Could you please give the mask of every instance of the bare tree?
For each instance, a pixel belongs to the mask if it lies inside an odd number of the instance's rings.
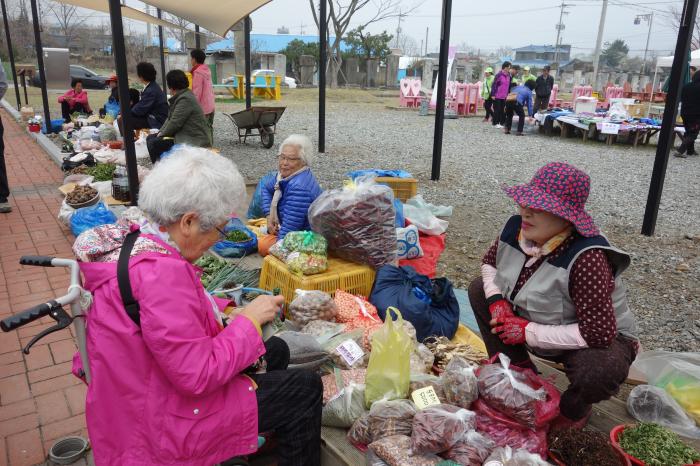
[[[146,50],[144,36],[146,35],[133,29],[132,21],[126,21],[127,33],[124,38],[127,57],[131,66],[143,61],[146,59]]]
[[[50,13],[52,18],[58,26],[66,41],[66,47],[70,48],[73,41],[78,35],[79,30],[84,24],[88,17],[81,15],[78,7],[62,3],[51,1],[44,2],[45,10]]]
[[[387,19],[406,15],[416,10],[422,1],[408,8],[401,5],[401,0],[328,0],[328,31],[327,35],[328,67],[331,88],[338,88],[338,74],[342,66],[341,43],[346,34],[352,21],[361,10],[369,11],[363,23],[354,25],[366,27],[371,24]],[[317,28],[320,24],[317,1],[313,0],[308,0],[311,8]],[[335,35],[332,41],[330,40],[331,34]]]
[[[679,31],[682,15],[682,11],[676,7],[671,7],[669,10],[670,15],[664,15],[667,19],[667,25],[675,32]],[[700,15],[697,15],[694,23],[692,39],[691,40],[691,50],[695,50],[700,48],[700,21],[698,21]]]
[[[169,21],[180,27],[176,28],[167,28],[169,32],[178,37],[180,44],[181,51],[183,52],[187,50],[187,42],[186,44],[187,37],[188,27],[191,23],[184,19],[171,14],[169,17]]]
[[[406,34],[404,34],[399,37],[398,47],[404,55],[409,56],[420,56],[421,54],[420,47],[417,41],[412,37]]]
[[[496,53],[499,58],[502,57],[507,57],[514,58],[514,51],[512,47],[507,45],[505,46],[500,46],[496,51]]]

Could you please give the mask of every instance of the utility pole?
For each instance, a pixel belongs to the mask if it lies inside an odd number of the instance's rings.
[[[652,29],[654,13],[653,12],[649,14],[639,15],[635,16],[634,24],[636,25],[640,24],[642,19],[646,20],[649,24],[649,28],[645,47],[643,63],[640,72],[640,80],[646,69],[646,62],[649,44]]]
[[[302,20],[302,22],[300,24],[300,35],[304,35],[304,29],[306,25],[305,25]]]
[[[429,27],[426,27],[425,47],[425,55],[427,58],[428,52],[428,43]]]
[[[592,84],[597,92],[597,80],[602,43],[604,27],[605,22],[608,3],[608,0],[603,0],[603,2],[596,43],[594,54],[593,63],[593,82]]]
[[[561,32],[565,27],[563,23],[563,18],[564,14],[569,14],[565,10],[569,5],[562,2],[560,6],[560,14],[559,21],[556,26],[557,32],[557,36],[555,44],[555,62],[557,69],[557,79],[561,78],[560,77],[559,60],[560,44]]]
[[[399,39],[401,31],[401,25],[402,17],[401,10],[399,10],[398,19],[398,23],[396,35],[396,43],[395,47],[398,48],[399,46]]]

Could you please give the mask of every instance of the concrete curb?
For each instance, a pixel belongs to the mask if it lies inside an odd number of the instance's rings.
[[[41,133],[29,133],[51,158],[56,162],[59,167],[62,165],[64,156],[61,151],[47,136],[40,132]],[[17,120],[21,118],[20,114],[6,99],[1,99],[0,104],[7,111]]]

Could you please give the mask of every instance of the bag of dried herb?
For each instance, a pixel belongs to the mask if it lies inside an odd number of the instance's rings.
[[[391,466],[435,466],[443,460],[439,456],[432,454],[411,454],[410,449],[411,439],[405,435],[393,435],[377,440],[369,445],[369,450],[371,450],[379,457]]]
[[[625,428],[618,436],[619,445],[625,452],[644,462],[649,466],[682,466],[700,461],[700,453],[684,444],[677,435],[668,429],[656,424],[642,422],[635,426]]]
[[[444,384],[445,393],[448,403],[464,408],[469,408],[472,403],[478,397],[477,380],[472,364],[460,357],[454,357],[447,366],[445,371],[442,376]]]
[[[464,466],[481,466],[495,447],[494,441],[474,430],[470,430],[450,448],[439,456],[452,460]]]
[[[412,431],[413,418],[416,413],[416,407],[411,401],[403,399],[398,400],[383,401],[378,401],[372,404],[369,413],[369,425],[370,437],[374,441],[384,437],[400,434],[401,435],[410,436]]]
[[[439,405],[431,406],[417,412],[413,419],[411,438],[411,448],[413,453],[440,453],[450,448],[470,430],[474,429],[476,425],[475,416],[473,412],[451,405],[441,404]]]

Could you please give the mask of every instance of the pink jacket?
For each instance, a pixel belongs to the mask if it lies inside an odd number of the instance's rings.
[[[222,330],[215,317],[212,306],[199,280],[200,270],[189,263],[174,249],[154,236],[142,235],[137,242],[129,267],[133,293],[140,305],[141,328],[137,327],[128,317],[122,303],[116,279],[115,246],[119,247],[127,230],[120,224],[94,228],[78,237],[73,249],[78,257],[92,262],[80,262],[86,288],[92,292],[94,300],[87,317],[87,347],[92,379],[87,391],[86,410],[87,425],[96,465],[143,465],[210,466],[232,457],[253,452],[257,449],[258,417],[255,389],[250,379],[240,373],[265,353],[262,339],[253,323],[240,315]],[[101,252],[111,260],[98,263]],[[226,302],[216,302],[221,310]]]
[[[205,115],[207,115],[215,111],[215,99],[210,68],[206,65],[202,64],[195,67],[192,72],[192,91],[195,95]]]
[[[69,103],[69,107],[72,108],[78,103],[82,104],[87,111],[91,111],[88,101],[88,96],[87,92],[83,89],[80,93],[76,93],[74,89],[70,89],[63,95],[58,97],[58,102],[61,103],[65,100],[66,101],[71,98],[75,100],[71,103]]]

